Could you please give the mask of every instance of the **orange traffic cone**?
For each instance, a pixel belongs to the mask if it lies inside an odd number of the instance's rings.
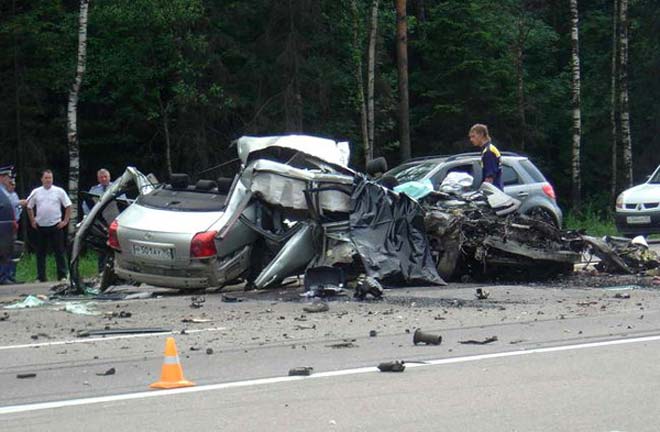
[[[175,341],[173,337],[168,337],[166,342],[164,362],[162,368],[160,380],[150,385],[150,388],[169,389],[194,386],[196,384],[189,381],[184,378],[182,368],[179,359]]]

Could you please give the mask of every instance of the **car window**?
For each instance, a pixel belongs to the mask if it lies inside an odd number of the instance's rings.
[[[660,184],[660,167],[657,169],[656,170],[655,175],[654,175],[649,179],[648,183],[656,184]]]
[[[397,179],[400,184],[411,181],[418,181],[423,179],[431,170],[437,166],[437,162],[425,162],[417,164],[399,167],[402,169],[398,170],[394,169],[386,174],[393,176]]]
[[[456,165],[442,170],[432,178],[432,182],[435,187],[439,186],[448,174],[452,172],[459,172],[466,173],[475,178],[474,169],[474,163],[464,163],[466,164]],[[473,185],[474,187],[474,180]]]
[[[222,194],[203,192],[198,192],[190,190],[175,190],[163,188],[159,188],[148,194],[142,195],[137,199],[136,203],[143,206],[158,209],[176,211],[204,212],[217,211],[224,210],[226,195]]]
[[[503,164],[502,171],[502,180],[504,186],[510,186],[522,184],[521,183],[520,179],[517,173],[512,167]]]
[[[528,160],[520,160],[520,164],[523,168],[533,180],[533,181],[538,183],[541,182],[548,182],[543,175],[536,167],[535,165]]]

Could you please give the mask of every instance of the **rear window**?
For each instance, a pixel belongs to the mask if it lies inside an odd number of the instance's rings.
[[[225,205],[226,195],[222,194],[203,192],[188,190],[175,190],[164,188],[159,188],[148,194],[139,197],[136,202],[142,206],[157,209],[176,211],[203,212],[222,211]]]
[[[520,160],[520,164],[530,176],[533,180],[533,181],[538,183],[543,182],[548,182],[543,175],[536,167],[535,165],[528,160]]]
[[[393,176],[401,183],[412,181],[417,181],[422,179],[432,170],[438,165],[434,162],[426,162],[418,164],[405,166],[395,169],[386,174]]]

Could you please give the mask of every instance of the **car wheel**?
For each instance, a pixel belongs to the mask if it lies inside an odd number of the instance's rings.
[[[534,207],[527,212],[527,216],[532,218],[549,224],[553,226],[558,228],[558,222],[553,214],[548,209],[541,207]]]

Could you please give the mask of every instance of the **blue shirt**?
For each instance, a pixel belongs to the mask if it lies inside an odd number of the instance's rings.
[[[493,177],[493,185],[503,191],[501,156],[499,151],[489,140],[482,148],[481,155],[482,177],[482,182],[488,177]]]
[[[89,189],[89,193],[101,197],[103,196],[105,192],[110,186],[111,185],[106,185],[106,186],[99,184],[93,186]],[[90,211],[91,210],[85,201],[83,201],[83,212],[86,216]]]

